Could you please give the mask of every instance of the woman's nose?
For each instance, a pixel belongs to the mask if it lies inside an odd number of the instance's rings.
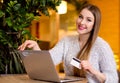
[[[85,20],[83,20],[85,19],[81,20],[81,24],[85,24]]]

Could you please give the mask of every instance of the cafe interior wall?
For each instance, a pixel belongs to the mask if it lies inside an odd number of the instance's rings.
[[[59,20],[59,15],[54,11],[51,10],[50,12],[50,16],[41,15],[40,18],[40,20],[38,21],[33,20],[35,21],[33,21],[31,26],[30,27],[30,31],[33,36],[37,38],[41,41],[40,44],[41,48],[43,48],[43,50],[47,50],[51,48],[55,45],[58,40],[58,32],[59,26],[59,22],[58,18]]]
[[[45,41],[49,42],[49,47],[47,48],[52,48],[57,42],[58,41],[62,38],[67,35],[70,35],[77,34],[76,29],[75,21],[78,16],[77,11],[76,11],[74,6],[70,4],[67,4],[67,12],[68,13],[59,15],[59,14],[52,11],[50,17],[42,16],[40,17],[40,21],[37,23],[40,25],[35,25],[38,24],[34,21],[31,27],[31,33],[39,39],[43,41]],[[117,65],[117,69],[119,69],[120,71],[120,28],[119,22],[120,24],[120,13],[119,9],[120,7],[119,5],[120,1],[118,0],[100,0],[89,0],[90,3],[97,5],[100,9],[102,13],[102,21],[100,30],[99,35],[100,36],[106,40],[110,45],[111,46],[114,53],[114,55]],[[36,28],[37,27],[39,28]]]

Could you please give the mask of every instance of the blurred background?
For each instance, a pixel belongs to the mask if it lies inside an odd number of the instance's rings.
[[[67,35],[70,35],[77,34],[76,29],[75,21],[78,16],[79,9],[76,8],[81,4],[77,3],[81,0],[72,0],[70,3],[70,0],[64,0],[60,5],[62,8],[59,7],[58,9],[58,13],[54,12],[55,11],[50,11],[50,17],[49,17],[42,15],[39,22],[34,21],[32,22],[32,26],[30,27],[30,31],[33,36],[35,36],[43,42],[40,45],[42,49],[49,49],[53,47],[60,39]],[[114,55],[117,65],[117,69],[120,69],[120,50],[120,1],[118,0],[108,0],[110,1],[104,0],[85,0],[88,2],[97,5],[100,9],[102,13],[102,21],[100,30],[99,35],[100,36],[106,40],[110,45],[113,51],[114,51]]]

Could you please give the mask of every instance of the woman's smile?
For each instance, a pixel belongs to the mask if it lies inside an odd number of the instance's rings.
[[[83,30],[88,29],[84,26],[78,25],[78,29],[81,30]]]

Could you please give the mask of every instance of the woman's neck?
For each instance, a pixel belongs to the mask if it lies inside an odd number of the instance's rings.
[[[84,35],[79,35],[79,37],[80,47],[83,47],[86,43],[90,35],[88,34]]]

